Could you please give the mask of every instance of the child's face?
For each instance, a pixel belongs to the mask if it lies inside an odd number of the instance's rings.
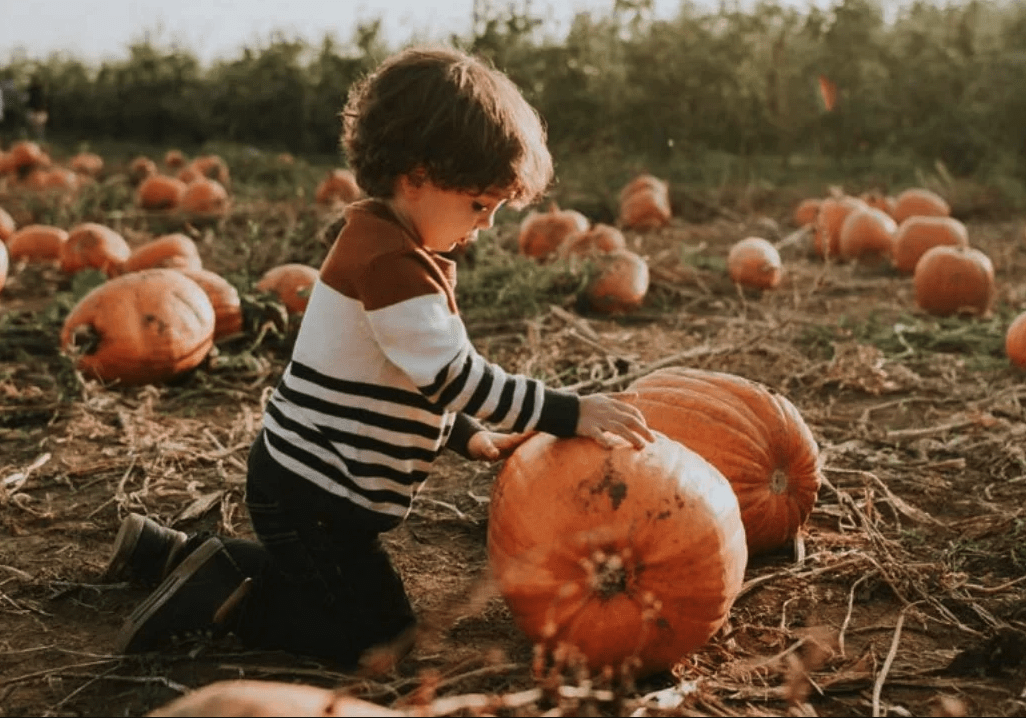
[[[489,229],[493,224],[495,212],[504,204],[507,198],[504,194],[490,192],[478,194],[454,190],[443,190],[426,180],[418,186],[401,179],[392,204],[404,220],[410,223],[422,239],[425,248],[440,252],[446,252],[476,240],[479,229]]]

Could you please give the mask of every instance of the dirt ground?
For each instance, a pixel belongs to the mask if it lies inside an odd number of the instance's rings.
[[[246,451],[259,426],[261,403],[283,367],[280,354],[232,363],[228,352],[175,385],[124,389],[77,383],[46,338],[20,327],[45,310],[64,279],[30,266],[13,275],[0,298],[0,311],[21,317],[3,326],[0,378],[0,715],[140,715],[190,690],[218,679],[244,677],[331,686],[387,706],[419,705],[431,715],[434,698],[489,695],[500,714],[543,715],[1026,715],[1026,377],[1003,356],[1004,326],[1026,306],[1026,239],[1020,222],[970,222],[971,243],[990,254],[1000,290],[993,317],[935,320],[915,310],[911,280],[880,266],[828,264],[809,257],[803,242],[783,246],[786,280],[774,292],[739,292],[724,275],[723,260],[731,243],[752,232],[780,241],[789,230],[781,207],[780,227],[718,219],[629,237],[653,268],[646,306],[630,316],[606,317],[574,312],[572,301],[533,318],[467,323],[478,349],[508,369],[552,377],[589,391],[650,370],[652,363],[681,354],[679,364],[740,374],[781,392],[796,404],[819,443],[825,480],[812,516],[795,546],[751,560],[729,622],[709,644],[666,673],[602,693],[570,674],[533,675],[533,647],[515,625],[501,598],[482,588],[490,487],[498,466],[444,456],[404,524],[386,537],[418,612],[437,626],[391,674],[346,675],[329,666],[283,654],[247,652],[229,644],[195,645],[157,655],[113,656],[114,635],[145,592],[130,586],[100,582],[113,538],[127,511],[141,512],[182,529],[249,535],[242,491]],[[206,266],[219,271],[233,259],[223,247],[202,244]],[[541,684],[543,699],[501,709],[501,699]]]

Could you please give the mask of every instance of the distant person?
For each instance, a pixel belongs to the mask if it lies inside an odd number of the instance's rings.
[[[28,88],[27,111],[27,117],[32,135],[38,141],[42,141],[45,136],[45,128],[49,117],[47,91],[45,86],[38,76],[33,76]]]

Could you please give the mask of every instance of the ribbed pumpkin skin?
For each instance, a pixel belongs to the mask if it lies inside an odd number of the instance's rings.
[[[898,229],[894,236],[892,256],[893,264],[898,271],[908,274],[913,273],[918,262],[925,252],[935,246],[951,246],[968,247],[968,230],[963,223],[954,218],[942,216],[917,216],[908,218],[899,224]]]
[[[289,312],[298,313],[305,311],[309,298],[309,294],[319,275],[319,270],[307,265],[296,263],[289,263],[272,268],[265,273],[256,285],[257,290],[272,292],[278,296]]]
[[[60,257],[61,247],[68,237],[68,232],[63,229],[48,225],[33,224],[25,226],[15,231],[7,240],[7,247],[11,261],[58,261]]]
[[[1021,369],[1026,369],[1026,310],[1013,319],[1008,328],[1006,334],[1005,347],[1006,353],[1009,359],[1013,364]]]
[[[174,269],[151,269],[122,275],[94,288],[79,301],[66,318],[61,333],[61,350],[74,353],[75,332],[94,333],[98,339],[95,350],[78,356],[76,366],[82,373],[106,382],[117,381],[123,385],[137,385],[162,382],[199,365],[212,347],[216,313],[207,295],[197,283]]]
[[[978,249],[965,247],[937,246],[926,251],[916,265],[913,280],[916,302],[918,306],[931,314],[939,316],[947,316],[963,311],[984,315],[990,308],[995,294],[995,282],[993,265],[989,257]]]
[[[791,541],[812,511],[822,479],[815,439],[795,406],[787,399],[754,382],[732,374],[672,367],[656,371],[635,381],[626,390],[638,395],[625,399],[642,411],[650,428],[684,444],[705,458],[727,478],[737,495],[746,532],[749,552],[753,555],[777,549]]]
[[[172,268],[176,269],[187,268],[198,269],[202,268],[202,261],[195,243],[189,236],[179,233],[172,233],[154,239],[135,248],[121,265],[122,272],[131,272],[153,268]]]
[[[243,318],[240,295],[233,285],[217,273],[206,269],[191,268],[176,268],[202,287],[213,305],[215,317],[214,341],[240,333],[243,329]]]
[[[69,275],[88,268],[95,268],[110,276],[118,275],[120,265],[129,257],[131,250],[123,236],[114,230],[98,223],[86,222],[73,227],[68,234],[67,240],[62,244],[60,254],[60,269]]]
[[[746,287],[761,289],[769,289],[777,287],[782,279],[783,267],[778,250],[768,240],[758,237],[747,237],[735,243],[729,251],[727,261],[728,273],[733,282]]]
[[[666,669],[707,642],[724,623],[741,586],[747,561],[744,534],[736,498],[722,475],[700,456],[662,435],[639,451],[627,445],[610,450],[587,438],[560,439],[540,433],[522,444],[505,463],[493,487],[488,528],[488,549],[491,568],[517,624],[534,641],[551,647],[566,642],[582,652],[594,672],[609,664],[615,668],[634,655],[641,661],[640,675]],[[595,554],[599,551],[622,565],[622,570]]]

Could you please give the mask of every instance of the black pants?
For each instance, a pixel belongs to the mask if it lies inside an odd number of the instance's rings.
[[[269,456],[261,432],[254,443],[249,456],[246,502],[258,542],[222,538],[228,552],[254,583],[232,627],[247,648],[280,650],[327,659],[352,667],[366,649],[388,641],[415,624],[415,617],[401,580],[384,549],[376,531],[368,529],[351,503],[325,492],[312,483],[281,468]]]

